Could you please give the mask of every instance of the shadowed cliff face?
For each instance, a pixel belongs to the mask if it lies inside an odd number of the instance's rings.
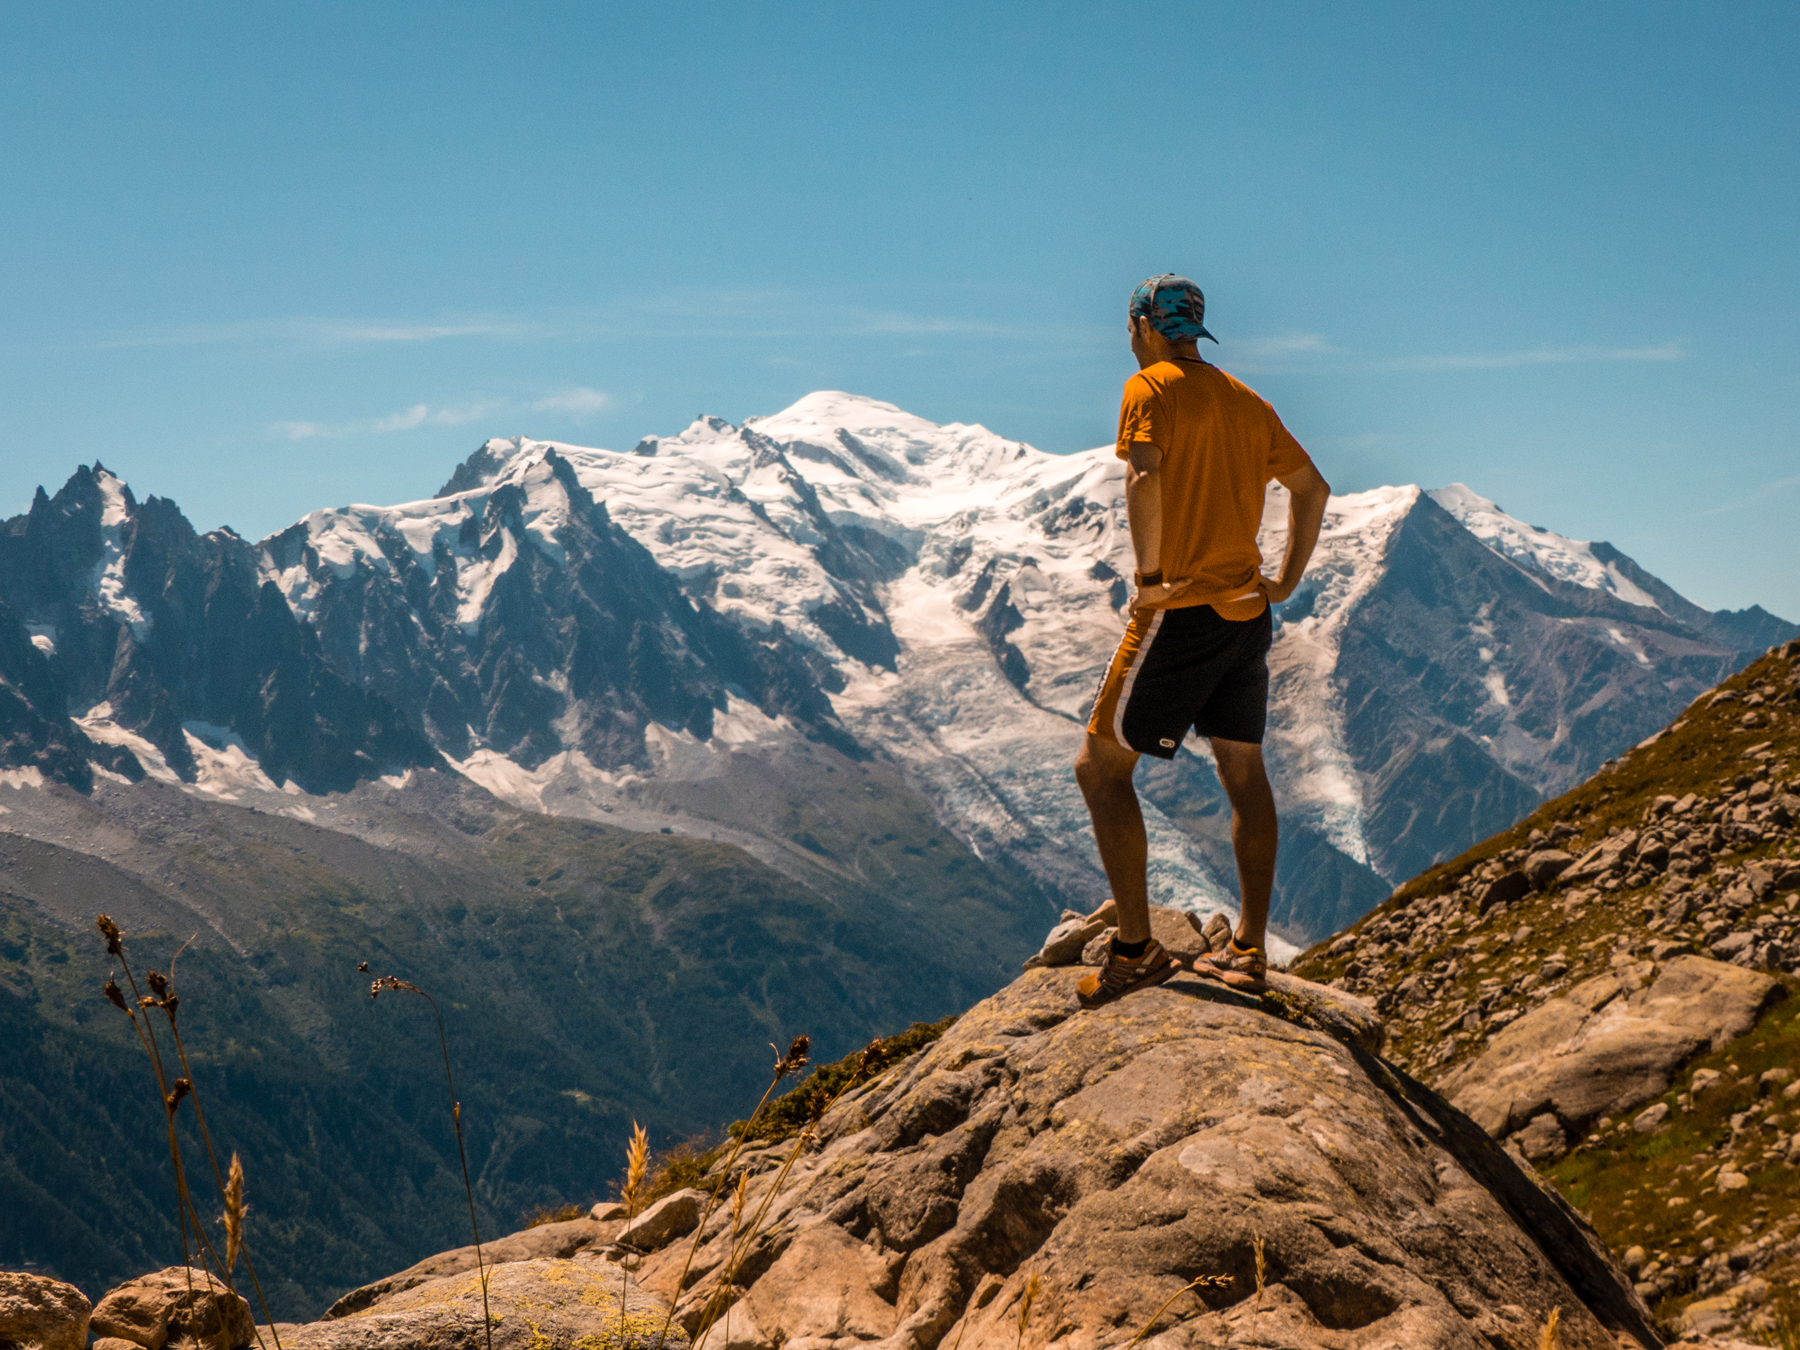
[[[48,657],[65,705],[36,707],[44,718],[105,707],[101,721],[146,740],[173,773],[191,782],[197,770],[188,722],[230,730],[277,786],[290,777],[305,791],[345,790],[364,778],[437,761],[436,753],[385,700],[348,682],[324,662],[316,638],[260,574],[251,548],[227,530],[198,537],[172,502],[152,497],[140,505],[123,483],[99,466],[79,471],[53,500],[40,491],[29,513],[0,529],[0,591]],[[78,785],[80,777],[63,771],[53,776]],[[122,759],[114,748],[102,762]]]

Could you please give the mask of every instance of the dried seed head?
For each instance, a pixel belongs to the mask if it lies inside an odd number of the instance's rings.
[[[119,1008],[130,1013],[131,1010],[122,992],[115,981],[111,973],[102,989],[109,1001]]]
[[[169,989],[168,979],[159,972],[153,969],[146,974],[145,982],[155,996],[162,998],[167,996]]]
[[[1259,1232],[1253,1239],[1255,1262],[1255,1271],[1257,1291],[1259,1301],[1265,1289],[1265,1277],[1266,1273],[1265,1256],[1265,1240]]]
[[[641,1198],[649,1151],[646,1131],[634,1121],[632,1134],[627,1151],[628,1165],[626,1182],[621,1199],[626,1208],[628,1219],[636,1216]]]
[[[1028,1325],[1033,1306],[1041,1289],[1041,1277],[1035,1269],[1030,1275],[1025,1285],[1017,1321],[1019,1337],[1022,1337]]]
[[[747,1169],[739,1173],[732,1200],[732,1225],[734,1237],[740,1227],[744,1208],[746,1203],[749,1174]]]
[[[804,1033],[794,1038],[787,1053],[777,1057],[774,1072],[777,1081],[803,1068],[808,1063],[810,1052],[810,1037]]]
[[[122,955],[122,935],[117,925],[109,915],[101,914],[96,918],[96,926],[106,939],[108,953],[116,957]]]
[[[243,1219],[245,1211],[243,1196],[244,1186],[244,1174],[239,1156],[235,1151],[232,1156],[224,1197],[225,1205],[223,1220],[227,1240],[226,1263],[227,1273],[235,1268],[237,1256],[241,1246]]]
[[[367,973],[369,969],[368,961],[364,960],[359,963],[357,968],[360,973]]]
[[[174,1114],[178,1108],[180,1101],[191,1092],[191,1082],[185,1078],[175,1078],[172,1083],[170,1092],[165,1100],[166,1109],[170,1115]]]
[[[1539,1350],[1560,1350],[1562,1343],[1560,1332],[1560,1306],[1551,1310],[1540,1337]]]

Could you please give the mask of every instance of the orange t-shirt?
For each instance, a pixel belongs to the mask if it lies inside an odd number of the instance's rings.
[[[1162,510],[1161,567],[1166,580],[1191,583],[1159,608],[1172,608],[1211,604],[1227,619],[1254,618],[1266,605],[1254,582],[1263,562],[1256,543],[1268,481],[1306,467],[1312,461],[1265,400],[1226,372],[1203,362],[1157,362],[1130,377],[1124,387],[1116,451],[1127,460],[1133,442],[1152,442],[1165,452],[1160,469]]]

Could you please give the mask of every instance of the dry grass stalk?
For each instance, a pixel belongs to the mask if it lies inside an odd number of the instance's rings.
[[[657,1350],[662,1350],[677,1302],[686,1286],[686,1280],[694,1257],[706,1231],[707,1222],[715,1211],[724,1186],[742,1149],[753,1133],[753,1127],[767,1105],[777,1086],[787,1077],[805,1066],[810,1056],[810,1036],[803,1033],[793,1039],[786,1054],[781,1053],[772,1043],[770,1048],[777,1051],[771,1081],[719,1169],[691,1241],[657,1340]],[[740,1173],[730,1248],[735,1248],[738,1234],[738,1219],[741,1215],[746,1178]]]
[[[176,1121],[181,1102],[192,1097],[194,1114],[216,1184],[228,1213],[231,1207],[198,1093],[193,1090],[193,1077],[179,1028],[178,1015],[180,999],[174,987],[175,963],[188,944],[184,943],[171,959],[169,976],[150,969],[144,980],[151,993],[144,994],[130,965],[121,930],[108,914],[95,918],[109,955],[117,959],[133,991],[130,1003],[110,973],[102,992],[111,1003],[127,1014],[150,1063],[163,1104],[176,1191],[189,1305],[197,1308],[191,1276],[197,1243],[202,1273],[216,1273],[230,1297],[238,1296],[230,1273],[241,1250],[272,1336],[273,1320],[248,1252],[241,1245],[241,1164],[238,1168],[240,1201],[237,1242],[227,1241],[232,1260],[222,1261],[202,1221],[189,1186]],[[159,1038],[147,1014],[152,1007],[163,1011],[182,1076],[171,1077],[167,1071]],[[221,1350],[225,1350],[227,1318],[209,1284],[207,1298],[219,1320]],[[255,1329],[261,1345],[261,1327]]]
[[[1033,1270],[1025,1283],[1017,1319],[1017,1331],[1016,1346],[1022,1346],[1023,1336],[1028,1326],[1033,1307],[1041,1288],[1041,1277],[1037,1271]]]
[[[748,1229],[740,1240],[735,1233],[732,1248],[721,1270],[719,1283],[704,1305],[693,1339],[696,1345],[703,1340],[707,1332],[729,1306],[730,1291],[734,1284],[736,1275],[761,1233],[763,1223],[773,1204],[784,1188],[794,1164],[812,1141],[821,1121],[845,1094],[861,1084],[858,1076],[854,1073],[845,1076],[842,1085],[829,1099],[819,1098],[812,1101],[810,1110],[811,1120],[798,1137],[754,1215]],[[747,1137],[750,1132],[747,1127],[741,1137]]]
[[[1251,1322],[1250,1334],[1253,1345],[1256,1324],[1264,1298],[1266,1285],[1265,1240],[1259,1232],[1253,1236],[1254,1256],[1254,1269],[1256,1285],[1256,1293]]]
[[[643,1196],[643,1186],[649,1155],[647,1132],[634,1119],[632,1133],[627,1150],[627,1178],[620,1198],[625,1207],[628,1222],[636,1217],[641,1207]]]
[[[382,976],[372,980],[370,989],[371,1001],[385,990],[413,992],[426,1000],[435,1017],[452,1109],[452,1115],[477,1258],[479,1280],[482,1292],[484,1313],[484,1333],[487,1350],[492,1350],[491,1325],[488,1298],[489,1276],[483,1259],[460,1119],[460,1102],[456,1096],[442,1017],[435,999],[415,984],[394,976]],[[368,963],[364,961],[358,964],[358,972],[369,973]]]
[[[1147,1337],[1162,1314],[1183,1294],[1207,1287],[1228,1288],[1234,1283],[1233,1277],[1226,1275],[1203,1275],[1196,1277],[1173,1293],[1150,1318],[1124,1350],[1132,1350]]]
[[[244,1174],[239,1156],[234,1150],[231,1160],[228,1180],[224,1196],[225,1206],[222,1218],[227,1240],[226,1265],[228,1270],[234,1268],[241,1247],[243,1219],[245,1211],[243,1195],[244,1189]]]
[[[1541,1332],[1539,1343],[1539,1350],[1561,1350],[1562,1340],[1560,1333],[1560,1307],[1552,1309]]]

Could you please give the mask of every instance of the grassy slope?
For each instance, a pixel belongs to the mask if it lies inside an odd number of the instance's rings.
[[[0,1267],[38,1266],[71,1278],[96,1298],[114,1280],[180,1258],[155,1090],[122,1016],[99,997],[107,963],[90,915],[108,909],[125,925],[140,974],[200,929],[177,971],[196,1079],[222,1147],[243,1152],[255,1214],[252,1233],[282,1316],[311,1315],[341,1291],[463,1241],[455,1147],[427,1008],[407,995],[371,1002],[357,962],[419,982],[444,1004],[485,1231],[508,1232],[538,1206],[599,1197],[633,1118],[663,1141],[745,1113],[766,1086],[767,1044],[807,1030],[828,1057],[882,1032],[966,1006],[1007,979],[1044,927],[1035,906],[1018,906],[972,859],[958,895],[918,888],[907,907],[824,898],[724,845],[501,810],[454,830],[428,819],[405,824],[427,845],[389,850],[297,822],[170,794],[136,826],[144,853],[134,874],[51,845],[0,834],[0,1001],[10,1033],[0,1041],[0,1189],[24,1200],[0,1208]],[[897,825],[887,846],[903,858],[959,851],[954,839]]]
[[[1736,916],[1707,908],[1676,927],[1650,925],[1667,904],[1660,879],[1611,890],[1556,886],[1481,917],[1472,899],[1482,875],[1516,863],[1535,830],[1575,855],[1616,827],[1642,828],[1656,798],[1696,793],[1706,801],[1686,818],[1711,838],[1715,813],[1726,816],[1700,884],[1748,861],[1773,862],[1777,871],[1800,851],[1794,830],[1771,830],[1759,841],[1730,833],[1732,801],[1757,780],[1800,791],[1800,706],[1791,697],[1759,706],[1754,724],[1745,726],[1746,694],[1790,691],[1796,668],[1787,657],[1772,654],[1720,685],[1741,699],[1709,707],[1704,696],[1662,734],[1508,830],[1414,880],[1344,934],[1313,947],[1294,967],[1306,977],[1337,982],[1379,1000],[1390,1016],[1389,1056],[1428,1081],[1437,1081],[1484,1049],[1489,1036],[1517,1014],[1623,960],[1707,949],[1711,939],[1759,925],[1792,948],[1797,907],[1791,883]],[[1665,1319],[1749,1266],[1792,1280],[1800,1254],[1790,1241],[1800,1229],[1800,1169],[1763,1157],[1768,1144],[1787,1140],[1800,1126],[1800,1100],[1758,1086],[1762,1069],[1800,1066],[1800,997],[1779,1001],[1747,1036],[1686,1066],[1665,1097],[1673,1114],[1660,1131],[1640,1135],[1627,1121],[1604,1121],[1545,1171],[1619,1252],[1644,1247],[1652,1301]],[[1752,1185],[1724,1195],[1710,1184],[1720,1166],[1735,1163],[1746,1168]],[[1695,1071],[1719,1070],[1722,1080],[1696,1098],[1689,1093]],[[1800,982],[1782,974],[1791,996]]]

